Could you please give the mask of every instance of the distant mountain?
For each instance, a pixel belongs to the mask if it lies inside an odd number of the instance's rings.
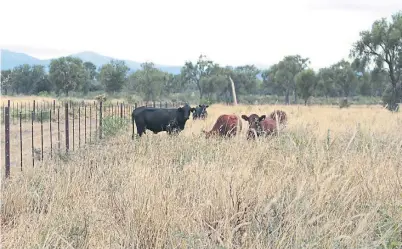
[[[35,65],[33,64],[46,65],[51,61],[47,60],[41,60],[23,53],[13,52],[8,50],[2,49],[1,50],[1,69],[4,70],[11,69],[17,66],[24,64]]]
[[[13,69],[15,67],[24,64],[49,66],[51,59],[42,60],[28,55],[23,53],[15,52],[5,49],[1,49],[1,70]],[[98,68],[105,64],[109,63],[113,59],[118,59],[99,54],[94,52],[86,51],[75,54],[70,55],[76,57],[77,57],[85,61],[89,61],[95,64]],[[155,66],[161,70],[170,73],[175,74],[179,74],[181,70],[181,66],[177,66],[161,65],[156,64]],[[133,71],[139,70],[142,63],[129,60],[124,60],[127,66]]]

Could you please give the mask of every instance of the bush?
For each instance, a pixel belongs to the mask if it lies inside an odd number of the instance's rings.
[[[388,86],[383,93],[382,97],[383,105],[384,106],[389,110],[392,111],[399,111],[399,106],[398,102],[401,102],[402,94],[402,86],[400,85],[398,85],[396,89],[396,92],[394,97],[393,95],[392,86]]]
[[[103,126],[102,127],[104,136],[106,137],[115,135],[121,131],[129,124],[129,120],[125,118],[123,118],[110,116],[108,117],[103,118],[102,122]]]
[[[341,100],[339,104],[339,107],[342,108],[347,108],[351,105],[348,103],[348,99],[346,98],[345,98]]]

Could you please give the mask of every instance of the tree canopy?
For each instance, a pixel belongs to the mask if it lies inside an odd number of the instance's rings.
[[[157,101],[163,98],[181,98],[185,100],[191,97],[197,98],[201,102],[226,102],[231,101],[232,97],[231,85],[229,77],[233,80],[239,102],[251,103],[263,99],[267,96],[273,96],[287,104],[298,103],[300,97],[306,105],[311,97],[336,98],[352,98],[359,96],[382,98],[384,106],[393,111],[397,109],[402,97],[402,11],[398,11],[387,20],[386,18],[374,21],[370,29],[361,31],[359,38],[350,49],[350,62],[345,58],[317,70],[310,67],[311,63],[310,59],[299,54],[286,55],[268,68],[259,68],[254,65],[222,66],[212,60],[202,53],[196,61],[186,61],[182,67],[181,72],[176,75],[162,71],[152,62],[141,63],[141,68],[134,70],[129,68],[124,61],[112,60],[98,68],[92,62],[69,56],[51,60],[47,73],[47,68],[41,65],[20,65],[11,70],[5,70],[1,72],[1,85],[3,94],[37,94],[45,91],[68,95],[72,92],[86,95],[92,92],[104,91],[110,94],[123,93],[127,95],[134,94],[146,101]]]
[[[378,70],[385,70],[388,74],[390,83],[384,93],[384,99],[390,110],[395,110],[402,95],[401,92],[402,88],[401,88],[402,58],[402,11],[399,11],[391,16],[391,20],[387,22],[386,18],[383,18],[374,22],[370,30],[360,31],[360,38],[353,46],[351,53],[351,57],[354,57],[362,63],[364,67],[370,66],[370,63],[374,63],[374,67]]]

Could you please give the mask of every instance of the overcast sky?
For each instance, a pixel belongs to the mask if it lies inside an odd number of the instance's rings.
[[[121,59],[128,59],[141,62],[152,61],[158,64],[181,65],[187,60],[196,60],[200,53],[206,54],[209,58],[223,65],[233,65],[252,64],[268,66],[280,60],[286,55],[298,53],[311,59],[313,68],[328,66],[348,56],[352,43],[358,39],[359,31],[369,29],[373,21],[382,17],[389,17],[398,10],[402,10],[402,0],[367,0],[363,1],[349,0],[283,0],[279,1],[263,0],[206,0],[202,1],[180,0],[115,0],[111,1],[73,0],[0,0],[0,47],[20,52],[24,52],[39,58],[49,58],[84,51],[92,51]]]

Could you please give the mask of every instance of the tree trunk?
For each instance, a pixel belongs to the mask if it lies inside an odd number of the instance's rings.
[[[288,105],[289,105],[289,94],[290,96],[289,90],[286,90],[285,100],[285,104]]]
[[[200,101],[202,99],[204,94],[203,93],[202,89],[200,85],[200,80],[199,79],[197,83],[196,84],[196,85],[199,91],[200,95]]]
[[[398,106],[398,102],[397,83],[397,79],[395,78],[393,65],[392,61],[388,61],[387,63],[389,67],[389,71],[392,87],[392,91],[391,98],[388,104],[388,108],[390,111],[394,111],[397,110]]]

